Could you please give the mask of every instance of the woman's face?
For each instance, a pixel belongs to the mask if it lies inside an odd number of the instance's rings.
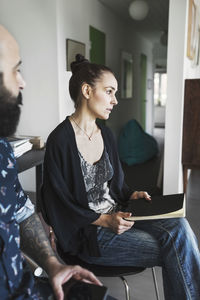
[[[88,103],[88,109],[89,109],[91,114],[92,114],[97,118],[104,119],[108,119],[111,112],[113,108],[118,102],[115,96],[116,92],[117,92],[118,86],[117,81],[113,74],[109,72],[104,72],[99,80],[96,82],[95,87],[91,88],[90,96],[87,103]]]

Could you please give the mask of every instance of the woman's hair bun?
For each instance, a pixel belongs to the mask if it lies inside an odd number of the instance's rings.
[[[77,72],[83,65],[83,64],[88,63],[90,62],[84,57],[84,56],[80,54],[76,54],[75,61],[72,62],[70,66],[71,66],[71,70],[73,74]]]

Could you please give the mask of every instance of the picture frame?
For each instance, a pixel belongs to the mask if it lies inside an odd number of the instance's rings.
[[[195,64],[198,65],[200,64],[200,26],[198,26],[198,33],[197,48],[195,58]]]
[[[195,50],[196,46],[197,31],[198,23],[197,12],[197,8],[194,0],[189,0],[189,4],[188,21],[188,27],[187,46],[187,57],[192,60],[194,60],[196,49]]]
[[[124,99],[131,99],[133,95],[133,59],[132,54],[125,51],[122,51],[121,56],[121,98]]]
[[[81,55],[85,56],[86,48],[84,43],[74,40],[70,39],[66,39],[66,69],[67,71],[71,71],[71,67],[70,66],[71,64],[75,59],[76,54],[83,54]]]

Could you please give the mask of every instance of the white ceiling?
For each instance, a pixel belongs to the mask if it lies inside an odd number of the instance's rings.
[[[108,8],[121,19],[125,22],[134,27],[136,31],[137,31],[142,35],[153,42],[159,42],[161,35],[163,31],[167,31],[168,27],[169,0],[145,0],[149,6],[149,11],[147,16],[144,20],[140,21],[136,21],[131,18],[128,11],[128,7],[133,0],[98,0]]]

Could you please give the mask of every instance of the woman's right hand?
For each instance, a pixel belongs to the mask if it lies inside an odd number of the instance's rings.
[[[126,231],[130,229],[134,224],[134,221],[126,221],[125,218],[127,218],[131,216],[131,213],[127,212],[119,212],[121,211],[111,214],[103,214],[94,222],[92,223],[98,226],[107,227],[117,234],[121,234]]]

